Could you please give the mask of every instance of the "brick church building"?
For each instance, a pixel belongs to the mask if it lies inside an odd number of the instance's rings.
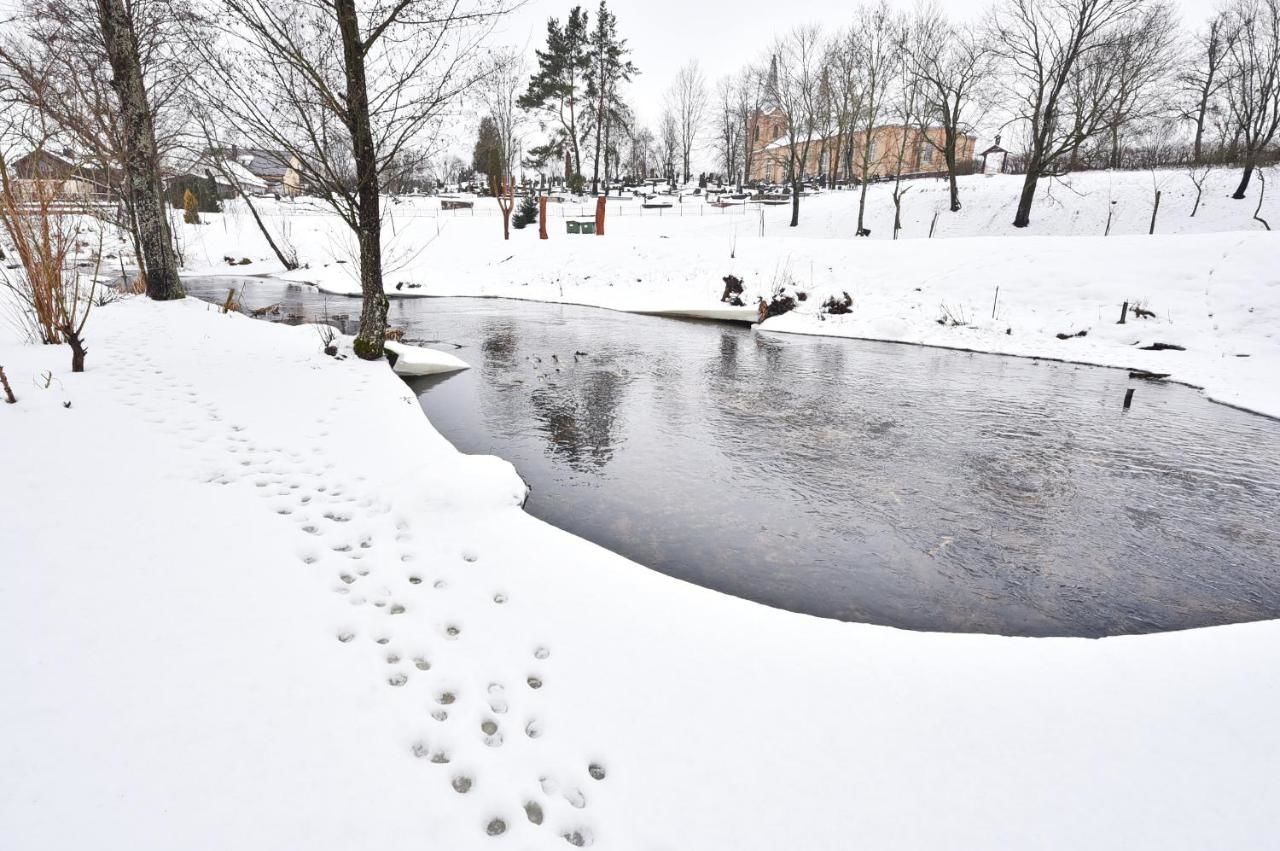
[[[844,182],[890,176],[896,173],[899,153],[905,137],[906,146],[902,151],[902,174],[907,175],[945,174],[947,166],[940,148],[945,138],[942,127],[922,128],[897,124],[877,125],[870,133],[870,160],[864,176],[863,169],[863,147],[867,142],[868,133],[859,131],[814,140],[810,143],[803,170],[805,179],[825,179],[831,182]],[[791,156],[786,117],[780,110],[772,109],[757,113],[748,130],[755,146],[748,178],[750,182],[781,183],[788,180]],[[969,164],[973,160],[976,138],[962,133],[957,139],[956,160],[958,164]]]

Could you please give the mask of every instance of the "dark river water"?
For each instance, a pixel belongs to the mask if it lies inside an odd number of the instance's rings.
[[[670,576],[766,604],[825,617],[923,630],[1086,636],[1152,632],[1280,616],[1280,423],[1211,403],[1189,388],[1130,380],[1124,371],[892,344],[754,332],[747,327],[637,316],[588,308],[500,300],[423,299],[393,301],[389,321],[413,340],[456,353],[474,368],[459,374],[410,381],[432,423],[463,452],[496,454],[512,462],[532,487],[528,512]],[[250,279],[242,292],[246,308],[282,302],[284,315],[358,314],[360,303],[273,281]],[[231,281],[187,280],[191,294],[222,300]],[[1122,412],[1121,399],[1127,387],[1137,387],[1133,408]]]

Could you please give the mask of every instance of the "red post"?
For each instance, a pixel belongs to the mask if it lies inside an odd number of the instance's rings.
[[[605,222],[606,200],[606,196],[598,196],[597,200],[595,216],[595,234],[602,237],[605,233]]]
[[[539,237],[542,241],[548,239],[547,222],[547,196],[539,196]]]

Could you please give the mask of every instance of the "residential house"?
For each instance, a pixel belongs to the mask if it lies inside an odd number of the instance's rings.
[[[285,152],[232,146],[230,158],[266,183],[265,193],[292,197],[302,194],[304,187],[301,171],[301,164],[297,157]]]
[[[183,191],[193,185],[209,186],[212,180],[219,201],[239,197],[241,191],[251,195],[263,195],[269,193],[267,181],[255,174],[235,160],[219,157],[216,152],[208,151],[197,159],[176,164],[166,183],[166,192],[169,202],[175,206],[181,206]]]
[[[112,187],[121,185],[121,175],[118,170],[106,168],[63,148],[57,153],[41,147],[14,160],[9,166],[17,195],[30,197],[51,190],[54,195],[62,199],[93,200],[107,197]]]

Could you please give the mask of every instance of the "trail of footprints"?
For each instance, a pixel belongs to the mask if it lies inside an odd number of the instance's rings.
[[[454,618],[431,618],[448,609],[451,571],[420,563],[409,518],[394,518],[391,505],[358,492],[364,476],[357,476],[355,487],[342,482],[322,453],[256,444],[245,427],[225,420],[215,404],[201,401],[195,387],[170,376],[141,350],[114,348],[109,357],[124,367],[109,382],[126,406],[138,408],[145,422],[176,435],[183,450],[203,452],[205,482],[222,486],[249,483],[280,518],[296,524],[299,540],[298,559],[332,581],[331,590],[356,610],[368,613],[336,631],[336,641],[352,647],[372,641],[386,686],[401,690],[422,679],[424,731],[409,747],[410,757],[422,760],[458,795],[469,795],[486,779],[482,770],[455,765],[455,755],[469,736],[490,752],[500,752],[514,735],[530,747],[541,747],[544,730],[537,713],[539,694],[548,681],[552,649],[536,642],[522,650],[528,662],[524,681],[513,684],[475,674],[474,659],[449,651],[467,638],[468,624]],[[508,810],[491,814],[478,829],[495,838],[508,833],[522,820],[538,831],[555,829],[568,847],[592,846],[591,826],[580,817],[588,809],[590,785],[606,781],[605,765],[589,761],[567,780],[550,771],[535,778],[540,794],[513,799]],[[483,582],[480,552],[468,549],[459,554],[469,592]],[[504,589],[487,589],[492,617],[498,617],[509,596]],[[321,442],[330,435],[327,417],[299,441]],[[170,406],[155,403],[176,398],[187,403],[177,417]],[[553,811],[569,809],[553,820]]]

